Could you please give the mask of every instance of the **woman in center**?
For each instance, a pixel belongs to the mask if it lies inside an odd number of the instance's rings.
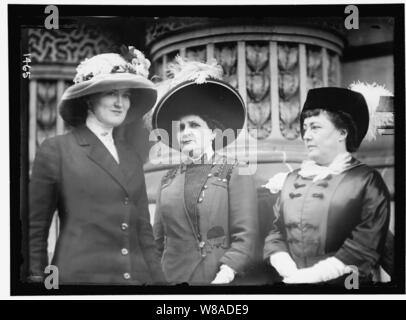
[[[163,177],[158,193],[156,210],[153,228],[155,239],[162,254],[162,264],[165,276],[170,283],[187,283],[196,285],[217,284],[227,284],[244,274],[251,262],[258,228],[256,191],[252,176],[239,174],[240,167],[235,160],[231,161],[215,152],[225,147],[236,139],[238,130],[243,128],[246,116],[246,111],[244,103],[238,92],[232,87],[219,79],[215,79],[210,71],[217,69],[201,63],[182,63],[183,69],[189,70],[190,80],[180,81],[178,77],[185,77],[185,72],[179,72],[171,82],[177,84],[169,90],[159,102],[154,110],[152,121],[154,129],[165,130],[169,136],[161,141],[174,149],[180,150],[184,160],[181,165],[172,169]],[[221,133],[228,128],[228,138],[224,140]]]

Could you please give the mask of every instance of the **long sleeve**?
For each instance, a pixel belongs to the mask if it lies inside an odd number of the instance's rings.
[[[34,163],[29,188],[29,273],[30,277],[40,279],[43,277],[45,268],[48,264],[47,247],[47,241],[52,218],[58,204],[59,156],[55,139],[50,139],[44,141],[37,153]]]
[[[368,272],[369,268],[377,264],[381,256],[385,239],[387,234],[390,214],[390,203],[389,192],[381,176],[375,171],[371,171],[365,181],[365,185],[364,196],[361,209],[360,222],[354,229],[341,247],[334,256],[346,265],[355,265],[364,273]]]
[[[289,252],[286,241],[286,237],[284,231],[283,214],[281,210],[281,196],[279,196],[273,208],[275,218],[272,229],[267,237],[266,236],[264,247],[264,259],[269,263],[269,257],[273,254],[277,252]]]
[[[157,191],[157,197],[155,215],[154,214],[153,232],[154,236],[156,245],[160,255],[161,258],[164,250],[164,245],[165,235],[164,230],[160,208],[161,186],[163,184],[161,183]]]
[[[148,205],[148,200],[146,190],[145,182],[143,172],[141,172],[140,177],[142,177],[142,187],[141,194],[138,201],[137,206],[139,212],[138,219],[138,232],[141,246],[143,251],[144,257],[150,269],[151,274],[155,283],[166,283],[165,277],[163,273],[160,261],[160,256],[157,248],[155,244],[152,228],[150,221],[150,217]]]
[[[237,169],[234,169],[229,182],[229,215],[230,237],[230,249],[225,252],[220,262],[229,266],[238,273],[243,273],[252,261],[255,250],[256,241],[259,229],[258,224],[258,213],[257,194],[252,176],[246,175],[239,175]]]

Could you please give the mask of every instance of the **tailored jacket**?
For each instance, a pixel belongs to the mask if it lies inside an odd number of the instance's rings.
[[[299,268],[311,267],[316,263],[328,257],[334,256],[345,264],[358,267],[360,277],[370,279],[372,269],[378,265],[382,255],[389,227],[390,209],[390,198],[388,189],[380,174],[375,170],[353,158],[350,168],[338,175],[329,175],[324,179],[313,182],[312,177],[306,178],[301,177],[296,170],[288,175],[274,208],[275,220],[273,228],[265,240],[264,257],[268,262],[270,255],[279,251],[284,251],[289,253]]]
[[[54,257],[51,263],[58,267],[60,283],[103,284],[148,284],[165,281],[161,268],[158,252],[155,246],[150,219],[142,163],[133,147],[118,139],[115,142],[120,162],[119,165],[100,140],[85,126],[80,126],[69,133],[51,138],[43,142],[36,156],[33,168],[29,191],[29,256],[30,274],[34,276],[42,276],[47,263],[47,239],[53,213],[57,210],[60,220],[60,234],[57,240]]]
[[[200,164],[182,165],[169,171],[163,179],[159,191],[154,226],[154,235],[159,249],[162,255],[162,265],[167,281],[171,283],[208,284],[214,279],[221,265],[225,264],[237,272],[237,279],[243,275],[250,266],[255,250],[258,230],[257,197],[253,179],[251,175],[239,175],[237,163],[229,164],[225,158],[215,154],[211,164]]]

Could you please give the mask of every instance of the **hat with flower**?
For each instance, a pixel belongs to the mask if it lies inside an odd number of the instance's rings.
[[[87,116],[87,106],[84,97],[92,94],[114,90],[123,89],[130,89],[131,95],[131,106],[127,114],[125,122],[129,122],[143,116],[155,104],[157,97],[157,93],[153,83],[148,78],[150,62],[140,51],[131,46],[129,47],[121,46],[121,54],[113,53],[100,54],[81,62],[77,68],[77,73],[73,80],[74,84],[67,89],[64,93],[59,104],[59,108],[61,116],[67,123],[75,127],[84,123]]]
[[[162,82],[157,84],[158,89],[159,101],[152,111],[151,122],[154,129],[166,130],[168,134],[161,136],[161,141],[172,148],[179,149],[178,145],[172,145],[172,122],[179,120],[182,116],[191,115],[195,115],[210,119],[221,125],[223,130],[232,129],[235,135],[231,136],[226,134],[227,139],[223,139],[221,145],[224,147],[232,142],[237,138],[238,130],[243,128],[246,117],[246,110],[244,102],[237,90],[227,83],[222,80],[223,71],[221,66],[217,64],[217,60],[211,59],[206,63],[185,60],[177,55],[175,62],[168,66],[168,72],[171,78]]]

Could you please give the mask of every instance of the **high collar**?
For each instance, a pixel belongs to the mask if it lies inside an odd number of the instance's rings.
[[[182,163],[187,164],[210,164],[214,161],[213,160],[215,153],[212,149],[211,147],[209,148],[208,148],[202,153],[200,157],[196,158],[192,158],[188,156],[182,154],[182,158],[181,159]]]
[[[89,115],[86,120],[86,126],[99,138],[105,139],[107,138],[112,139],[113,137],[112,132],[113,134],[113,128],[106,128],[93,114],[89,114]]]
[[[314,176],[313,181],[321,180],[331,174],[334,175],[339,174],[345,171],[351,167],[352,163],[352,155],[348,152],[344,152],[337,155],[334,159],[328,166],[324,166],[318,165],[315,161],[311,160],[304,160],[298,173],[303,177],[309,177]]]

